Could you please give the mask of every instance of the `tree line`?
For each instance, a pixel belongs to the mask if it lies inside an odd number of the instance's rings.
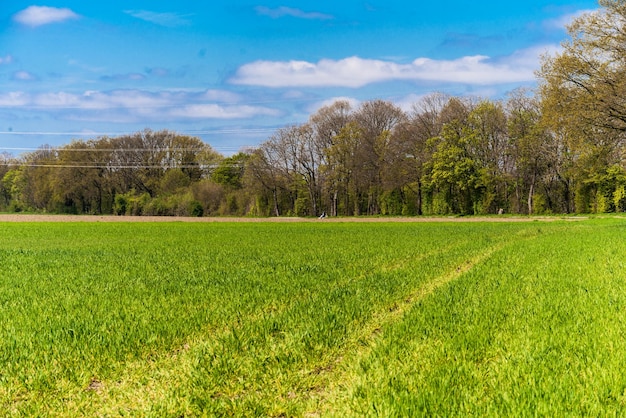
[[[626,4],[625,0],[600,0],[601,11],[582,15],[569,28],[570,37],[559,54],[544,58],[537,91],[515,90],[504,100],[473,99],[434,94],[421,98],[407,113],[388,101],[372,100],[353,108],[348,101],[338,101],[313,113],[307,122],[281,128],[258,147],[225,157],[199,139],[167,131],[145,131],[119,137],[76,140],[62,147],[46,146],[16,158],[6,154],[0,168],[0,210],[132,215],[201,215],[314,216],[462,214],[513,214],[615,212],[626,210]]]

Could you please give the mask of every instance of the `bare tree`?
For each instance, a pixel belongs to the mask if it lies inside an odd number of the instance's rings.
[[[383,168],[391,158],[389,145],[394,129],[398,124],[407,118],[403,111],[389,102],[378,100],[374,100],[362,104],[353,117],[361,130],[362,140],[357,152],[356,158],[359,162],[355,176],[358,186],[359,192],[366,196],[366,214],[380,214],[380,195],[383,189]]]
[[[321,189],[325,192],[328,197],[329,214],[336,217],[338,213],[340,186],[337,182],[337,177],[332,175],[338,168],[334,165],[340,161],[335,158],[329,158],[329,150],[335,145],[337,137],[344,128],[351,120],[352,116],[351,114],[352,110],[348,101],[336,101],[331,105],[323,107],[310,117],[309,122],[314,135],[314,152],[319,160],[320,164],[320,170],[318,180]]]

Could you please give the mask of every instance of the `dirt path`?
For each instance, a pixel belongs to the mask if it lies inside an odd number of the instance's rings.
[[[136,216],[64,215],[32,214],[0,214],[0,222],[522,222],[568,220],[577,220],[588,219],[584,217],[546,217],[512,216],[490,217],[460,217],[456,216],[444,217],[336,217],[320,219],[316,218],[282,217],[261,218],[249,217],[176,217]]]

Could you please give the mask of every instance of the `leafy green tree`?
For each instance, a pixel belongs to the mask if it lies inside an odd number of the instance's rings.
[[[190,182],[198,181],[202,178],[209,177],[214,167],[222,158],[222,156],[198,138],[163,131],[156,134],[163,136],[163,146],[167,148],[166,156],[162,163],[166,168],[178,168],[189,178]]]
[[[241,189],[243,185],[242,180],[244,175],[246,162],[250,159],[250,155],[242,152],[240,152],[230,157],[224,158],[221,160],[213,170],[211,174],[211,179],[216,183],[232,189]]]
[[[477,202],[476,211],[483,213],[496,213],[501,209],[508,209],[509,192],[514,164],[507,128],[507,118],[501,103],[484,100],[476,105],[471,111],[468,116],[464,133],[468,149],[468,153],[475,162],[481,177],[480,182],[474,186],[480,189],[480,203]]]
[[[162,194],[171,195],[189,187],[191,181],[188,175],[181,169],[168,169],[161,179],[160,191]]]
[[[25,165],[19,165],[21,166],[8,170],[2,178],[2,187],[5,194],[9,196],[10,208],[12,211],[19,212],[28,209],[26,201],[26,197],[27,181],[25,173],[26,169]]]
[[[248,162],[252,156],[248,153],[240,152],[230,157],[222,158],[212,171],[210,181],[204,181],[200,184],[192,188],[194,195],[202,203],[206,213],[219,213],[223,215],[241,215],[245,214],[246,207],[252,206],[249,203],[249,194],[244,184],[246,170]]]
[[[573,21],[567,29],[571,39],[563,44],[563,51],[552,57],[545,57],[540,74],[542,81],[542,95],[545,100],[549,100],[554,107],[554,111],[566,111],[570,121],[577,121],[603,129],[626,131],[626,76],[626,0],[599,0],[600,10],[584,14]]]
[[[229,207],[227,211],[225,207],[220,213],[220,209],[226,201],[226,192],[223,186],[208,179],[204,179],[191,185],[191,189],[194,199],[202,204],[203,214],[212,216],[217,214],[226,215],[239,214],[232,209],[238,209]]]
[[[477,200],[477,191],[481,184],[480,166],[477,160],[473,158],[469,151],[469,138],[461,134],[462,130],[456,127],[457,123],[445,124],[436,145],[432,158],[432,168],[430,174],[431,184],[443,193],[449,211],[453,213],[470,214],[475,213],[474,204]]]
[[[544,123],[555,133],[555,138],[570,155],[568,175],[560,171],[560,184],[565,191],[564,196],[566,201],[570,201],[571,189],[576,191],[577,211],[588,211],[588,204],[598,186],[596,180],[604,168],[617,164],[624,166],[624,149],[626,145],[626,37],[626,0],[599,0],[600,10],[580,15],[567,29],[571,39],[564,43],[562,52],[545,58],[540,73],[540,90]],[[565,209],[569,212],[573,208],[570,202]]]
[[[352,215],[358,215],[362,212],[359,202],[358,190],[355,181],[354,174],[359,163],[356,156],[358,147],[360,146],[362,135],[360,128],[356,122],[348,122],[333,139],[333,144],[326,149],[326,158],[328,170],[326,172],[329,184],[333,185],[337,208],[336,209],[337,214]]]
[[[478,164],[470,153],[471,148],[466,135],[467,119],[471,110],[472,104],[452,97],[444,106],[439,114],[439,118],[441,129],[437,135],[429,140],[427,145],[432,148],[432,157],[428,164],[428,184],[433,202],[442,201],[443,207],[433,203],[433,212],[447,212],[469,214],[474,212],[475,189],[479,184],[480,177]]]
[[[107,165],[110,159],[111,152],[107,137],[96,140],[76,140],[58,149],[53,168],[49,169],[49,179],[53,187],[53,195],[49,205],[50,210],[73,213],[111,213],[114,200],[114,191],[111,184],[111,170]]]
[[[50,146],[44,145],[36,151],[28,153],[24,158],[25,163],[23,196],[26,207],[33,210],[46,210],[52,194],[51,176],[52,172],[50,166],[55,164],[55,151]]]
[[[17,160],[9,153],[5,151],[5,152],[0,153],[0,210],[6,209],[9,206],[11,199],[10,191],[6,188],[2,180],[4,177],[13,167],[18,165]]]

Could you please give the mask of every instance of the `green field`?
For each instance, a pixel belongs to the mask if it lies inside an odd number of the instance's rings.
[[[0,411],[13,416],[483,416],[624,415],[626,404],[626,220],[615,218],[577,221],[493,223],[0,223]]]

